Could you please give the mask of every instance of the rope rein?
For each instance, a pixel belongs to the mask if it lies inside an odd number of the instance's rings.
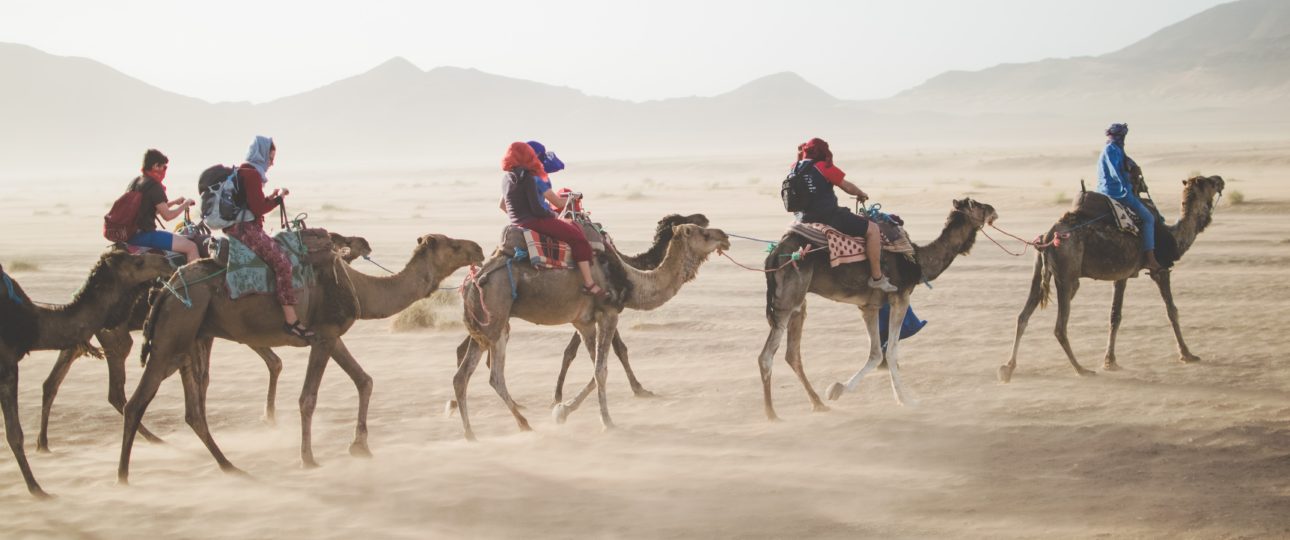
[[[463,303],[465,313],[473,319],[478,324],[482,326],[490,326],[492,317],[484,300],[484,293],[478,281],[484,276],[479,275],[479,267],[471,265],[467,275],[459,288],[460,293]],[[472,282],[479,297],[479,301],[480,307],[484,315],[484,319],[480,320],[471,307],[471,303],[467,301],[466,294],[468,287]]]

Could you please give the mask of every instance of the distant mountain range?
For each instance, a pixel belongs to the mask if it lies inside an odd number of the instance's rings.
[[[867,101],[839,100],[792,72],[769,75],[721,95],[634,102],[588,96],[576,90],[448,66],[425,70],[397,57],[366,72],[313,90],[260,104],[206,102],[158,89],[92,60],[53,56],[23,45],[0,43],[0,65],[7,77],[0,90],[0,154],[13,168],[94,169],[136,160],[142,149],[152,145],[199,163],[237,160],[254,133],[269,134],[281,142],[283,154],[324,164],[357,163],[414,166],[458,165],[496,157],[508,142],[518,139],[541,138],[566,154],[584,158],[669,156],[790,152],[796,143],[815,135],[860,145],[971,144],[1099,139],[1098,130],[1112,119],[1159,126],[1160,137],[1211,139],[1218,131],[1246,136],[1284,136],[1290,126],[1290,4],[1282,0],[1243,0],[1215,7],[1155,33],[1123,49],[1105,55],[1002,65],[975,72],[947,72],[891,98]]]

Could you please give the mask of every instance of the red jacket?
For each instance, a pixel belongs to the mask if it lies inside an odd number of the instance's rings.
[[[264,189],[264,178],[254,167],[248,164],[244,164],[238,168],[238,177],[241,184],[241,191],[245,198],[247,208],[256,216],[258,225],[263,226],[264,216],[278,206],[280,202],[278,199],[270,199],[265,196]]]

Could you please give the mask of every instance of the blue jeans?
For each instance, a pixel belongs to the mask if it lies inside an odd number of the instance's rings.
[[[1155,244],[1155,230],[1156,220],[1154,215],[1136,195],[1132,193],[1128,193],[1123,197],[1114,199],[1134,211],[1142,220],[1143,251],[1149,251],[1154,250]]]
[[[171,252],[175,235],[166,231],[154,230],[156,231],[147,231],[138,233],[129,239],[127,244],[141,247],[145,247],[157,249]]]

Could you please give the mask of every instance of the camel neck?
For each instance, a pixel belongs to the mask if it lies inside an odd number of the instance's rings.
[[[934,280],[949,267],[958,255],[966,253],[971,247],[975,240],[977,228],[965,214],[956,210],[951,213],[939,237],[928,244],[917,248],[917,258],[922,271],[923,279],[927,281]]]
[[[639,270],[625,263],[621,264],[632,289],[624,303],[625,307],[637,310],[652,310],[664,304],[677,294],[683,285],[697,275],[698,268],[705,258],[694,254],[683,246],[683,241],[674,237],[668,244],[668,248],[659,266],[652,270]]]
[[[103,327],[116,304],[125,301],[127,292],[133,292],[133,288],[127,288],[116,280],[103,268],[96,268],[70,303],[62,305],[45,305],[33,303],[37,318],[38,336],[33,348],[43,350],[70,348],[82,344]]]
[[[353,285],[354,293],[358,302],[358,319],[382,319],[396,315],[418,300],[427,297],[434,289],[440,280],[435,278],[433,269],[426,259],[428,255],[421,253],[414,253],[412,260],[399,272],[393,276],[377,277],[366,275],[346,265],[341,265],[345,275]]]
[[[1180,256],[1186,253],[1195,241],[1198,236],[1211,222],[1212,218],[1209,200],[1204,200],[1199,197],[1190,197],[1185,193],[1180,218],[1174,225],[1170,226],[1170,231],[1176,239]]]

